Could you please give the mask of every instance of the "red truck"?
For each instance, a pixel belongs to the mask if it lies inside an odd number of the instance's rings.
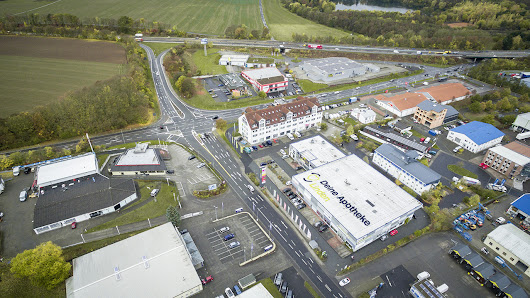
[[[311,49],[322,49],[322,45],[316,44],[307,44],[307,47]]]

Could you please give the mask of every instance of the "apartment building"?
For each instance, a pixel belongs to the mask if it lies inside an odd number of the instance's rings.
[[[290,103],[275,106],[271,106],[260,110],[255,110],[249,107],[238,120],[239,128],[239,132],[250,144],[254,144],[285,135],[288,133],[293,133],[297,131],[302,131],[321,124],[322,116],[322,110],[316,98],[299,98]]]
[[[443,105],[435,103],[430,100],[426,100],[418,104],[415,108],[414,119],[421,124],[426,126],[432,129],[440,126],[446,123],[457,120],[459,113],[456,109],[451,106],[447,105]]]

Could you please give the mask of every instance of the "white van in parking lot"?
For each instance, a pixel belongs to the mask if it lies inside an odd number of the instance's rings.
[[[287,133],[286,135],[290,140],[294,140],[294,136],[290,133]]]

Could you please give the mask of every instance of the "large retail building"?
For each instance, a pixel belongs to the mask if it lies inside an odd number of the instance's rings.
[[[293,176],[292,183],[302,198],[334,231],[351,248],[356,251],[391,231],[404,224],[407,219],[411,219],[415,211],[422,207],[421,203],[357,156],[350,155],[300,174]]]

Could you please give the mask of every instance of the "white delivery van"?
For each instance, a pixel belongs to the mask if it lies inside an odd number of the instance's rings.
[[[290,140],[294,140],[294,136],[290,133],[285,134],[287,135],[287,136]]]

